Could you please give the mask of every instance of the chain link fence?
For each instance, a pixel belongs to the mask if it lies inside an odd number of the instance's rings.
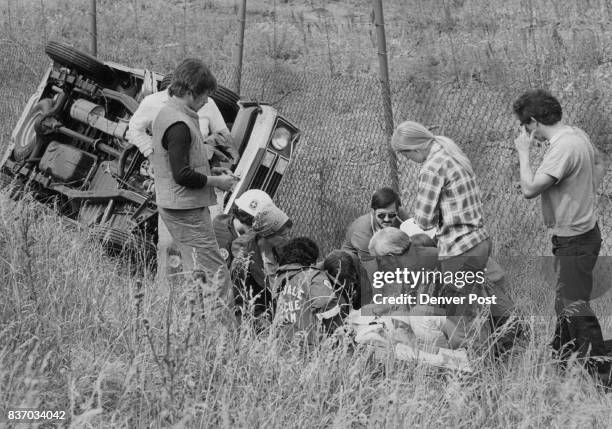
[[[250,67],[247,63],[242,76],[242,97],[270,103],[303,131],[290,172],[285,177],[277,196],[277,202],[294,220],[294,234],[311,236],[326,251],[339,246],[349,223],[368,210],[371,193],[381,187],[390,185],[388,144],[379,83],[376,78],[336,76],[295,71],[280,64],[266,67]],[[511,104],[518,94],[529,87],[529,83],[519,83],[501,88],[482,84],[462,85],[455,83],[437,84],[425,82],[391,82],[395,125],[408,118],[434,128],[434,132],[454,139],[466,152],[474,164],[485,206],[487,227],[494,238],[495,251],[499,256],[545,255],[550,253],[549,239],[542,223],[538,200],[524,200],[517,185],[519,177],[518,161],[512,142],[517,130],[517,123],[511,112]],[[50,64],[42,46],[28,46],[10,41],[1,41],[0,52],[4,59],[0,67],[4,79],[0,83],[0,112],[3,127],[0,133],[0,148],[5,148],[23,107],[38,84],[44,70]],[[612,100],[608,94],[576,93],[569,90],[555,90],[562,101],[567,119],[590,134],[595,145],[606,152],[612,143],[612,127],[608,120],[612,111]],[[604,239],[602,254],[609,254],[612,249],[611,194],[612,184],[609,173],[599,194],[600,225]],[[410,208],[413,204],[418,166],[400,157],[399,168],[403,204]],[[231,82],[233,69],[214,70],[222,84]],[[533,163],[537,164],[543,155],[545,147],[535,149]],[[128,58],[113,58],[135,67]]]

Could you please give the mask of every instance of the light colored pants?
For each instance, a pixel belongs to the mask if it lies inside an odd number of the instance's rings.
[[[210,284],[215,285],[216,295],[225,303],[229,305],[232,301],[232,294],[231,281],[228,269],[222,256],[215,236],[208,207],[180,210],[159,208],[160,216],[181,255],[184,271],[191,272],[195,270],[205,271]]]
[[[209,206],[210,214],[211,219],[214,219],[218,215],[223,213],[223,204],[225,192],[217,188],[215,188],[216,198],[218,203],[212,206]]]
[[[171,235],[160,214],[158,217],[158,232],[157,255],[157,278],[161,279],[171,274],[178,272],[180,268],[180,260],[181,254],[178,248],[174,243]],[[212,219],[223,212],[223,204],[224,192],[217,188],[215,188],[218,204],[209,207],[211,220]]]
[[[169,231],[162,219],[161,214],[158,217],[158,232],[157,255],[157,276],[158,280],[163,279],[172,274],[178,271],[179,266],[176,266],[177,260],[180,256],[180,253],[174,244]]]

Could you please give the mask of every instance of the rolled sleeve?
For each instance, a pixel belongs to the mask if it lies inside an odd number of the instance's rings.
[[[159,109],[154,106],[148,105],[144,100],[134,113],[129,122],[129,127],[126,135],[129,142],[138,148],[138,149],[143,155],[148,157],[153,152],[152,141],[152,137],[147,132],[150,128],[155,116]]]
[[[444,182],[443,177],[427,169],[422,171],[419,176],[418,193],[415,204],[414,220],[417,225],[424,230],[428,230],[438,226],[438,203],[440,195]]]
[[[229,130],[218,107],[212,98],[209,98],[206,104],[200,109],[198,111],[199,126],[203,136],[205,137],[211,134],[226,131],[229,133]]]
[[[221,113],[219,109],[213,99],[209,99],[210,109],[209,107],[210,115],[210,122],[209,124],[211,133],[223,132],[224,131],[229,131]]]

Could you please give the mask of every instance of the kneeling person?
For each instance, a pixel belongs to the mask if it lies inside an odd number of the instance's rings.
[[[232,245],[235,239],[247,233],[252,230],[254,218],[265,205],[273,204],[271,197],[264,191],[257,189],[252,189],[246,191],[236,199],[234,205],[230,214],[220,214],[213,219],[213,226],[216,238],[220,248],[221,254],[230,268],[233,259],[232,254]]]
[[[239,310],[244,312],[245,298],[253,301],[252,315],[257,318],[261,316],[270,318],[273,312],[272,290],[269,283],[276,274],[279,265],[278,258],[278,248],[286,243],[288,235],[292,227],[292,221],[284,212],[273,204],[268,204],[263,206],[254,218],[252,230],[236,238],[232,243],[232,255],[233,259],[230,270],[234,287],[235,303]]]
[[[291,240],[279,249],[279,261],[280,265],[274,283],[274,290],[279,292],[274,320],[274,326],[283,337],[290,341],[296,334],[300,333],[305,336],[307,344],[316,344],[326,334],[333,332],[341,323],[339,300],[326,273],[315,267],[319,253],[317,245],[310,239],[306,237],[300,237]]]

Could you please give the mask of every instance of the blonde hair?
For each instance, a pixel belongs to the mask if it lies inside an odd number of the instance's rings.
[[[470,175],[474,175],[472,164],[469,159],[457,144],[452,140],[443,136],[436,136],[424,126],[419,123],[411,121],[403,121],[395,130],[391,140],[391,146],[397,152],[409,150],[424,149],[429,146],[432,142],[438,143],[448,155],[464,168]]]
[[[398,228],[388,227],[380,230],[375,233],[370,240],[368,248],[370,255],[374,256],[397,255],[404,253],[409,247],[411,243],[411,240],[409,236]]]

